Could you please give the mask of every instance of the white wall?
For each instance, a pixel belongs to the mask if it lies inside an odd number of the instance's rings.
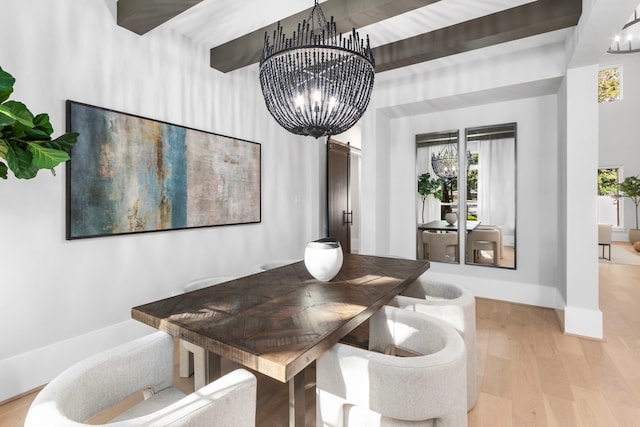
[[[517,148],[517,270],[510,270],[473,266],[432,263],[429,275],[437,278],[454,280],[469,287],[479,296],[551,307],[562,307],[563,301],[560,290],[563,286],[562,269],[558,262],[559,210],[557,157],[558,153],[557,93],[564,74],[564,45],[558,42],[526,50],[518,50],[502,55],[471,55],[470,61],[454,65],[438,63],[400,70],[395,77],[386,74],[376,86],[370,107],[361,122],[362,132],[363,188],[362,253],[387,254],[415,258],[416,222],[415,135],[422,133],[487,125],[516,122],[518,127]],[[456,62],[457,58],[448,58],[448,62]]]
[[[598,163],[598,167],[622,167],[622,178],[640,174],[640,142],[638,138],[638,113],[640,109],[640,61],[640,55],[636,54],[615,55],[609,54],[598,64],[603,68],[613,65],[621,65],[623,70],[623,100],[598,104],[600,118]],[[624,232],[620,233],[618,240],[628,241],[626,229],[635,227],[635,207],[629,199],[623,199],[623,208],[621,212],[621,225]]]
[[[560,173],[565,176],[566,187],[565,202],[562,212],[566,215],[564,234],[566,271],[565,269],[566,305],[564,312],[564,330],[570,333],[598,338],[603,336],[602,314],[599,308],[598,267],[596,251],[597,245],[596,207],[597,193],[598,110],[597,101],[597,64],[567,69],[566,84],[562,90],[566,89],[566,136],[562,142],[566,150],[566,156],[560,166]]]
[[[558,220],[553,216],[557,209],[557,172],[554,166],[556,159],[556,95],[516,100],[408,117],[391,121],[391,133],[394,137],[391,152],[390,186],[393,190],[390,197],[390,252],[405,257],[415,257],[416,231],[415,226],[417,222],[414,206],[416,186],[415,169],[406,165],[415,165],[415,135],[442,130],[459,129],[462,137],[466,128],[516,122],[517,126],[517,267],[516,271],[464,265],[433,263],[429,272],[458,276],[474,277],[476,280],[462,279],[477,295],[540,305],[555,306],[556,289],[561,282],[557,262]]]
[[[115,0],[96,1],[76,0],[5,0],[2,5],[5,21],[0,28],[0,66],[17,78],[14,99],[24,101],[34,113],[49,112],[56,135],[65,130],[65,99],[77,101],[257,142],[262,144],[262,223],[71,241],[65,241],[65,167],[58,167],[56,178],[44,170],[35,180],[0,182],[0,237],[0,324],[4,325],[0,359],[0,401],[40,385],[80,358],[150,331],[130,318],[130,307],[169,296],[180,284],[202,276],[244,274],[271,258],[302,258],[305,242],[320,237],[320,146],[323,142],[291,135],[277,125],[265,109],[258,82],[256,65],[227,75],[210,68],[208,46],[199,46],[160,27],[141,37],[115,25]]]

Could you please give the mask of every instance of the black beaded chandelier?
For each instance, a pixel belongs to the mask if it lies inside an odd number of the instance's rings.
[[[606,53],[616,54],[633,53],[640,52],[640,7],[639,5],[617,35],[614,38],[609,48]]]
[[[449,143],[444,145],[438,153],[433,153],[431,159],[431,165],[435,174],[441,178],[446,179],[453,179],[458,177],[458,148],[456,143]],[[467,154],[467,167],[469,166],[471,158],[470,151]]]
[[[265,33],[265,42],[260,61],[259,77],[267,108],[274,118],[282,127],[295,134],[317,137],[339,134],[351,128],[363,115],[369,102],[374,82],[374,62],[368,36],[365,43],[355,30],[347,37],[337,33],[334,17],[328,23],[317,0],[308,18],[298,25],[291,38],[286,38],[279,22],[273,34],[273,43],[270,44],[269,36]]]

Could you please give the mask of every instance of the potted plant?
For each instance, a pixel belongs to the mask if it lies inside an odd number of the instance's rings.
[[[39,114],[34,116],[23,103],[8,99],[12,92],[15,81],[14,77],[0,68],[0,178],[7,179],[9,169],[13,172],[14,176],[21,179],[32,179],[40,169],[50,169],[55,176],[54,168],[61,163],[66,161],[70,158],[68,152],[76,144],[78,133],[66,133],[54,139],[51,137],[53,130],[47,114]]]
[[[618,184],[618,192],[617,198],[624,197],[631,199],[635,206],[635,229],[629,229],[629,239],[632,244],[640,240],[639,217],[640,195],[640,176],[631,176],[626,178]]]
[[[421,197],[422,201],[422,223],[424,223],[424,214],[425,202],[428,196],[431,194],[437,199],[440,200],[442,199],[442,191],[441,180],[438,178],[431,178],[428,172],[419,176],[418,183],[418,192]]]

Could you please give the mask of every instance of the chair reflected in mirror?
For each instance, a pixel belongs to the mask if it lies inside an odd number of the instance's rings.
[[[488,228],[480,229],[480,225],[477,229],[469,233],[467,239],[467,259],[474,263],[486,263],[488,258],[493,266],[498,265],[502,253],[501,230],[498,228]],[[490,253],[490,259],[488,257]]]
[[[426,230],[422,232],[423,240],[423,251],[425,259],[432,261],[447,262],[457,262],[458,258],[458,232],[435,232]]]

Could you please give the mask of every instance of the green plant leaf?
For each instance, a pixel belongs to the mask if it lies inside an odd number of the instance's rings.
[[[45,113],[34,116],[24,103],[8,100],[16,80],[11,75],[0,68],[0,159],[4,159],[6,163],[0,161],[0,178],[6,179],[10,169],[16,178],[27,179],[35,177],[40,169],[50,169],[55,176],[54,168],[61,163],[67,161],[70,157],[68,153],[77,141],[78,133],[66,133],[53,140],[51,136],[54,131],[50,121],[49,115]]]
[[[34,140],[38,142],[42,142],[50,140],[50,134],[46,131],[40,128],[24,128],[24,136],[28,139],[33,141]]]
[[[0,113],[8,116],[14,119],[25,126],[30,127],[30,128],[34,127],[33,118],[33,114],[29,110],[23,103],[15,101],[7,101],[0,105]]]
[[[33,119],[34,128],[44,131],[47,135],[51,135],[53,132],[53,128],[50,122],[49,115],[45,113],[39,114]]]
[[[10,95],[13,91],[13,85],[14,87],[15,80],[12,75],[8,73],[0,68],[0,102],[3,102],[8,99]]]
[[[433,179],[430,177],[430,173],[427,172],[419,176],[418,185],[418,193],[422,196],[426,198],[429,194],[433,194],[438,200],[442,200],[441,181],[438,177]]]
[[[38,169],[52,169],[61,163],[67,161],[70,157],[66,152],[56,149],[43,147],[36,143],[29,143],[28,148],[33,157],[32,161],[32,165]]]
[[[36,176],[38,169],[32,165],[32,156],[30,152],[22,149],[16,144],[10,141],[6,158],[8,167],[9,167],[17,178],[24,179],[30,179]]]
[[[68,152],[73,148],[77,141],[79,134],[74,132],[70,132],[59,136],[53,140],[42,143],[42,146],[49,148],[52,148]]]
[[[6,159],[7,153],[9,146],[7,141],[2,139],[0,139],[0,158]]]
[[[2,132],[4,127],[10,126],[14,124],[16,120],[12,118],[5,114],[0,114],[0,132]]]

